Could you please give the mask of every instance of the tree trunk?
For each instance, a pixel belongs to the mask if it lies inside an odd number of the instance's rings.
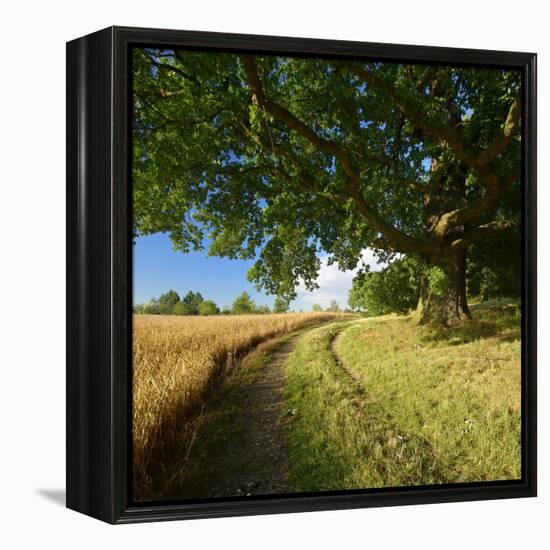
[[[467,303],[466,284],[466,253],[454,255],[439,263],[439,267],[444,277],[442,284],[430,285],[430,279],[427,275],[423,275],[421,282],[420,296],[416,312],[416,317],[419,324],[434,323],[447,326],[459,320],[471,319],[471,313]]]

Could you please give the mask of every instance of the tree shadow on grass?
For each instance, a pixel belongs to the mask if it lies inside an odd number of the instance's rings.
[[[447,328],[434,325],[423,327],[420,334],[420,339],[425,343],[443,343],[449,345],[457,345],[466,344],[476,340],[487,338],[494,336],[499,333],[499,328],[495,323],[484,321],[473,320],[458,324]]]
[[[512,343],[517,341],[521,339],[520,335],[513,333],[506,333],[508,334],[503,334],[498,337],[498,341],[501,342]]]
[[[501,340],[510,342],[518,339],[519,318],[515,311],[501,308],[496,308],[491,310],[474,311],[472,320],[458,322],[447,328],[437,325],[428,325],[421,327],[419,339],[424,343],[443,343],[447,345],[460,345],[487,338],[497,337]]]

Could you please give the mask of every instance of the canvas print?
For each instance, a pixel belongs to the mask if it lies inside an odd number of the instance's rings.
[[[510,69],[279,55],[256,55],[209,50],[134,47],[131,58],[133,311],[132,318],[132,497],[135,502],[190,501],[519,480],[521,476],[521,85],[521,72]]]

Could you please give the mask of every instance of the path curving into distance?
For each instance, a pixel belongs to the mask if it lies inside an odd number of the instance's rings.
[[[214,406],[220,409],[232,411],[218,430],[206,426],[206,431],[200,430],[197,439],[209,440],[198,456],[193,456],[193,461],[198,465],[179,489],[179,496],[185,498],[208,498],[241,497],[290,493],[294,491],[288,480],[289,467],[287,433],[284,419],[286,415],[284,393],[287,382],[285,364],[295,348],[298,341],[311,332],[321,328],[317,325],[300,330],[266,352],[265,362],[252,382],[228,393],[227,397]],[[337,363],[350,377],[350,383],[356,386],[361,385],[355,375],[345,367],[337,351],[337,338],[350,324],[339,329],[332,342],[331,349]]]

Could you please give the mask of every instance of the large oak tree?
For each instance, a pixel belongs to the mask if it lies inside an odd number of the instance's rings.
[[[470,315],[466,298],[466,255],[471,244],[498,236],[517,227],[520,207],[520,73],[498,69],[400,64],[148,49],[135,51],[133,62],[134,140],[134,228],[136,235],[168,231],[176,250],[200,249],[208,235],[211,255],[257,260],[248,277],[274,295],[292,298],[299,280],[314,289],[319,266],[318,253],[323,251],[343,269],[355,268],[365,247],[373,248],[382,260],[391,260],[397,253],[416,256],[445,276],[445,291],[429,289],[429,276],[423,279],[419,308],[419,320],[438,319],[443,323]]]

